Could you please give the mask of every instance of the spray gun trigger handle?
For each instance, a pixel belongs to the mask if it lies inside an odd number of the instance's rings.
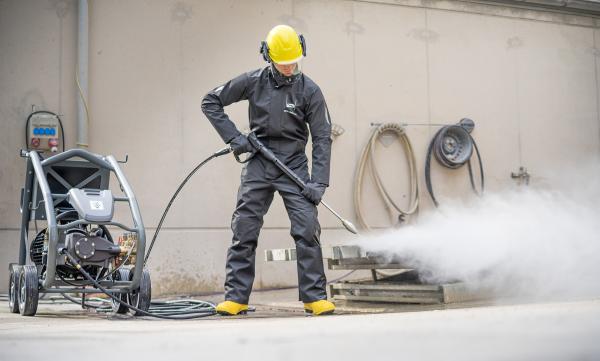
[[[259,140],[255,133],[254,132],[250,132],[247,137],[247,138],[250,143],[254,148],[255,149],[254,153],[258,152],[263,146],[263,145]]]
[[[234,156],[237,162],[240,163],[246,163],[256,155],[257,151],[255,148],[243,161],[238,154],[237,156],[234,152]]]

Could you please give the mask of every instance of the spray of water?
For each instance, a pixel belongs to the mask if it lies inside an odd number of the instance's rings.
[[[417,223],[399,229],[361,238],[356,244],[368,251],[380,253],[413,266],[419,270],[424,281],[431,282],[463,281],[474,287],[492,289],[496,295],[551,299],[562,299],[585,296],[600,296],[600,173],[597,161],[590,166],[573,169],[562,168],[561,173],[549,174],[547,179],[561,179],[541,187],[534,185],[492,194],[468,203],[445,200],[440,209],[421,216]]]

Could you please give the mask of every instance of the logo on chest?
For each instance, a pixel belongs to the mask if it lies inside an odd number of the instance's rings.
[[[296,111],[296,106],[294,103],[286,101],[284,112],[291,114],[295,116],[299,116],[298,115]]]

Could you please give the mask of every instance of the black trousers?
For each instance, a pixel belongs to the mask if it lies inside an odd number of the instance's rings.
[[[233,213],[231,227],[234,235],[227,256],[225,291],[225,299],[244,304],[248,303],[255,275],[255,252],[260,231],[263,224],[263,217],[268,210],[276,190],[282,196],[291,224],[291,234],[296,244],[299,298],[303,303],[326,299],[326,284],[320,242],[320,227],[317,216],[317,208],[301,194],[299,187],[273,164],[258,154],[242,169],[241,182],[238,192],[236,209]],[[301,178],[307,181],[309,177],[307,163],[293,169]]]

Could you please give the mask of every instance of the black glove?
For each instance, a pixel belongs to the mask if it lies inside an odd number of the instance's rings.
[[[316,205],[320,203],[323,196],[327,187],[328,186],[320,183],[307,182],[306,187],[302,191],[302,195]]]
[[[254,151],[253,147],[248,140],[246,135],[242,134],[240,134],[232,140],[229,144],[234,154],[237,156],[241,154]]]

